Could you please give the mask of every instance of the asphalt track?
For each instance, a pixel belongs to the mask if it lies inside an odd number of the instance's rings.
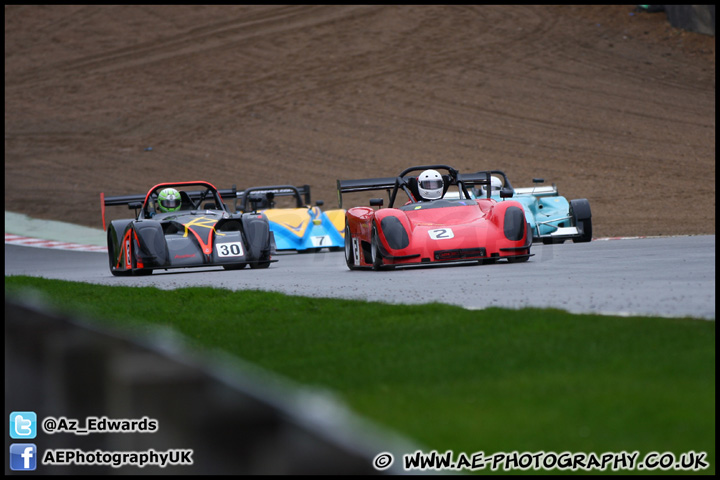
[[[527,307],[552,307],[575,313],[701,318],[715,320],[715,235],[705,236],[667,237],[597,240],[582,244],[534,245],[531,252],[535,255],[526,263],[510,264],[503,261],[493,265],[463,264],[382,271],[348,271],[343,252],[323,252],[316,254],[281,253],[275,257],[278,261],[265,270],[226,271],[220,268],[205,268],[161,270],[145,277],[114,277],[109,273],[107,253],[26,247],[5,243],[5,274],[34,276],[107,285],[153,286],[164,290],[193,286],[210,286],[235,290],[265,290],[312,297],[341,298],[404,304],[439,302],[475,309],[498,307],[517,309]]]

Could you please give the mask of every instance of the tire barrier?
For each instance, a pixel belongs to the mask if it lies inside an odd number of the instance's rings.
[[[37,446],[37,474],[330,474],[353,475],[398,473],[393,468],[379,472],[373,468],[373,458],[380,452],[412,452],[417,448],[352,414],[329,394],[294,386],[235,359],[201,357],[184,348],[180,340],[167,334],[146,336],[138,340],[71,319],[25,301],[19,302],[5,297],[5,377],[6,433],[10,427],[8,413],[13,412],[37,412],[37,436],[31,442]],[[84,459],[111,458],[109,452],[192,451],[192,464],[166,466],[50,465],[40,462],[54,449],[85,451]],[[150,419],[158,427],[151,431],[70,433],[66,431],[49,434],[40,424],[47,425],[47,416],[56,419],[76,419],[82,427],[90,417],[114,419]],[[6,436],[6,455],[12,443],[18,443]],[[6,461],[6,474],[12,473]]]
[[[670,23],[673,27],[709,35],[715,36],[715,5],[664,5]]]
[[[715,36],[715,5],[638,5],[638,11],[645,11],[649,13],[665,12],[669,22],[673,27],[689,31]]]

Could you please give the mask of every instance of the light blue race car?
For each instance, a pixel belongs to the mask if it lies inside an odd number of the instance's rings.
[[[548,186],[539,184],[545,183],[543,178],[533,178],[534,187],[513,188],[504,173],[500,171],[492,171],[491,188],[491,197],[501,201],[500,190],[509,190],[513,192],[511,198],[521,203],[524,207],[526,218],[532,229],[534,242],[541,241],[546,244],[562,243],[566,240],[571,240],[576,243],[592,241],[592,222],[590,205],[588,199],[576,199],[568,201],[565,197],[559,195],[557,185]],[[480,188],[474,193],[478,196],[484,196]]]
[[[314,206],[310,206],[310,187],[306,185],[298,187],[290,185],[274,185],[248,188],[237,192],[236,210],[246,212],[262,212],[269,221],[270,229],[273,233],[277,251],[295,251],[299,253],[314,253],[326,248],[333,252],[344,247],[344,228],[345,210],[340,209],[321,211],[322,201],[317,201]]]

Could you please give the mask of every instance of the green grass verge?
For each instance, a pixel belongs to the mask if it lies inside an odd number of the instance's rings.
[[[265,292],[197,288],[167,289],[102,286],[18,276],[5,276],[6,297],[16,295],[25,287],[40,290],[62,312],[76,312],[101,323],[141,331],[149,325],[163,325],[181,333],[199,349],[219,349],[304,384],[331,388],[356,412],[405,435],[431,450],[473,453],[516,452],[640,452],[640,457],[651,452],[707,452],[708,469],[697,473],[712,474],[715,470],[715,322],[707,320],[573,315],[562,311],[534,309],[512,310],[492,308],[476,312],[441,304],[402,306],[358,301],[305,298]]]

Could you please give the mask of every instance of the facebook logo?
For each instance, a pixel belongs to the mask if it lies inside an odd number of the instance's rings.
[[[36,437],[37,431],[37,418],[35,412],[27,411],[21,412],[12,412],[9,419],[10,437],[16,439],[32,439]]]
[[[10,444],[10,469],[14,471],[32,471],[36,469],[36,464],[37,448],[35,444]]]

